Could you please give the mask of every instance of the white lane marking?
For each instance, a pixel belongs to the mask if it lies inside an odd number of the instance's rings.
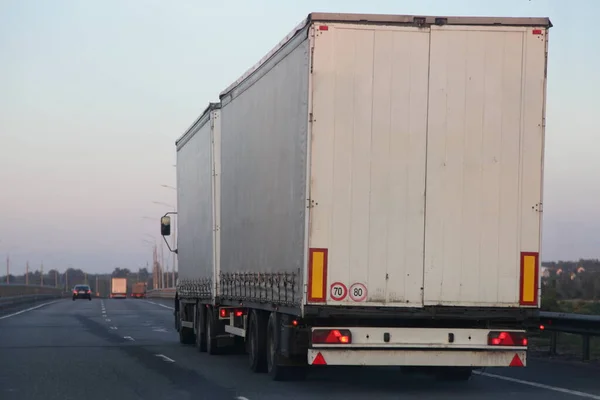
[[[105,318],[106,322],[111,322],[111,319],[106,318],[106,320]]]
[[[575,396],[597,400],[600,400],[600,396],[588,393],[568,389],[532,382],[523,380],[509,377],[477,371],[474,371],[474,373],[479,375],[488,377],[507,381],[517,383],[534,387],[562,393],[569,394]]]
[[[117,330],[119,328],[112,326],[111,325],[110,329],[115,330]]]
[[[171,309],[169,310],[174,310],[174,308],[169,306],[167,306],[163,304],[158,303],[146,300],[145,301],[145,302],[156,305],[160,306],[164,308]]]
[[[19,311],[15,313],[6,315],[4,316],[0,316],[0,320],[8,318],[27,312],[43,307],[49,305],[53,304],[58,302],[60,300],[55,300],[57,301],[54,301],[35,306],[24,310]]]
[[[166,332],[168,331],[164,328],[160,327],[154,327],[152,330],[155,332]]]
[[[239,400],[249,400],[249,399],[243,396],[238,396],[234,399]]]
[[[130,336],[124,336],[124,339],[132,341],[135,341],[134,338],[133,338]]]
[[[160,358],[167,362],[175,363],[174,362],[176,361],[162,354],[155,354],[155,356]]]

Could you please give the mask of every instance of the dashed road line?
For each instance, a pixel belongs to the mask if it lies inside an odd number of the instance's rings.
[[[124,336],[123,338],[130,341],[135,341],[135,339],[130,336]]]
[[[155,354],[155,356],[160,358],[167,362],[175,363],[174,362],[176,361],[162,354]]]

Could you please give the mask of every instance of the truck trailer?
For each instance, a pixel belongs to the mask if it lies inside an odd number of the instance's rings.
[[[127,279],[125,278],[119,278],[113,277],[111,281],[111,289],[110,298],[126,298],[127,294]]]
[[[525,367],[527,360],[526,324],[537,317],[540,304],[540,264],[548,33],[552,23],[546,18],[451,17],[312,13],[256,65],[220,94],[220,102],[211,104],[177,142],[177,204],[179,276],[175,300],[175,323],[181,342],[218,355],[227,347],[247,351],[252,371],[269,373],[276,380],[303,377],[313,365],[399,366],[421,368],[446,379],[465,380],[480,367]],[[162,235],[170,234],[170,216],[161,218]]]
[[[144,298],[146,297],[146,293],[147,285],[145,282],[137,282],[132,285],[131,296],[131,297],[140,298]]]

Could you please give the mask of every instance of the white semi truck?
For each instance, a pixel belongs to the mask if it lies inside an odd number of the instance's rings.
[[[540,260],[547,53],[549,18],[435,17],[312,13],[255,66],[222,93],[177,142],[178,240],[179,277],[175,302],[175,322],[182,342],[216,355],[229,346],[247,350],[252,371],[267,371],[276,380],[303,376],[312,365],[346,365],[424,367],[447,379],[468,379],[475,367],[525,367],[527,347],[525,324],[537,316],[540,303]],[[170,217],[161,219],[163,236],[170,233]]]

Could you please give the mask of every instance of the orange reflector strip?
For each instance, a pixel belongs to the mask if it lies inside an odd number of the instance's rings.
[[[539,269],[538,263],[539,253],[529,252],[521,252],[520,269],[520,304],[525,305],[538,306],[538,291]]]
[[[328,249],[313,248],[309,250],[309,261],[308,294],[308,300],[311,302],[325,302],[326,298],[326,287],[327,269]]]
[[[509,367],[524,367],[524,365],[518,354],[515,354],[510,364],[509,363]]]
[[[312,365],[327,365],[327,364],[324,358],[320,352],[319,352],[315,358],[312,363]]]

